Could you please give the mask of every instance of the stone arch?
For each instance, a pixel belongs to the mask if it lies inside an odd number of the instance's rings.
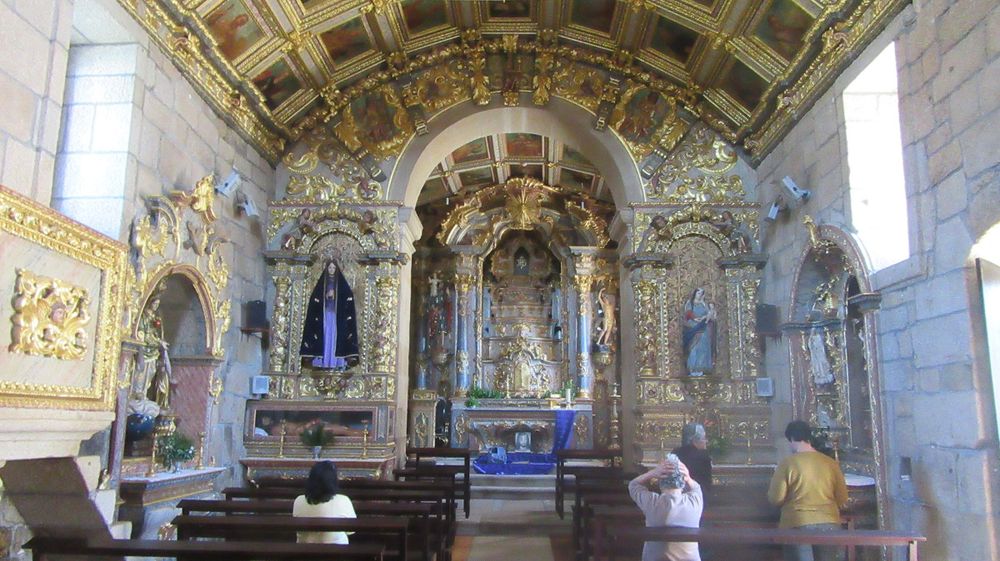
[[[388,200],[401,201],[406,207],[414,207],[424,182],[436,165],[455,149],[467,142],[486,135],[508,132],[525,132],[561,139],[572,139],[573,146],[581,151],[603,174],[616,205],[620,209],[628,208],[628,204],[644,202],[643,182],[635,162],[616,134],[610,131],[598,131],[593,128],[593,114],[567,101],[555,98],[546,107],[491,107],[483,109],[470,102],[464,102],[440,113],[431,121],[429,134],[412,137],[396,161],[391,176],[388,189]]]
[[[191,265],[175,263],[161,268],[152,275],[139,300],[140,305],[137,310],[145,310],[154,291],[163,282],[168,278],[177,275],[189,282],[198,300],[205,327],[205,346],[203,355],[211,355],[213,349],[217,348],[218,339],[223,335],[218,330],[212,304],[213,300],[210,291],[208,282],[199,270]],[[134,321],[130,334],[132,338],[136,338],[140,322]]]

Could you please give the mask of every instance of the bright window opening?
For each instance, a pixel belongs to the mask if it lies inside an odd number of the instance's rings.
[[[843,92],[843,101],[847,141],[852,222],[877,271],[904,260],[910,256],[908,221],[900,128],[896,63],[894,44],[890,44],[877,57]]]

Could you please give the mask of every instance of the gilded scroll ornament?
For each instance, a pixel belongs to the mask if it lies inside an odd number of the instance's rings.
[[[215,198],[215,180],[213,175],[208,175],[198,181],[193,189],[189,192],[177,190],[171,192],[170,198],[175,201],[178,205],[190,207],[194,211],[202,216],[207,224],[216,221],[216,215],[213,207]]]
[[[726,175],[737,164],[737,156],[732,147],[718,137],[706,127],[698,127],[667,159],[659,172],[652,177],[647,188],[647,196],[652,200],[675,203],[699,202],[704,203],[744,203],[746,195],[741,178],[737,175]]]
[[[646,280],[641,280],[633,283],[633,287],[636,297],[636,309],[635,313],[637,325],[636,331],[637,335],[636,348],[636,369],[639,376],[648,377],[655,376],[657,372],[656,363],[656,346],[655,341],[657,330],[657,312],[656,308],[657,300],[656,296],[657,288],[654,282]]]
[[[398,294],[399,282],[397,277],[379,277],[376,281],[376,287],[375,310],[372,327],[369,333],[372,337],[373,369],[379,372],[394,372],[396,363],[396,312],[398,308]]]
[[[17,269],[13,300],[12,341],[9,351],[31,355],[52,357],[64,360],[81,360],[88,350],[86,327],[91,319],[89,311],[90,297],[86,290],[57,279],[36,275],[24,269]]]
[[[588,417],[583,415],[577,415],[574,424],[575,442],[579,444],[587,442],[590,437],[590,423]]]

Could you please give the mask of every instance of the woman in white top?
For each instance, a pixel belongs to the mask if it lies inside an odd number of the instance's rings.
[[[306,485],[305,494],[297,497],[293,505],[293,517],[346,518],[357,518],[351,500],[347,496],[338,494],[339,490],[337,471],[335,464],[330,461],[317,462],[310,471]],[[297,539],[298,543],[315,543],[348,544],[347,532],[297,532]]]

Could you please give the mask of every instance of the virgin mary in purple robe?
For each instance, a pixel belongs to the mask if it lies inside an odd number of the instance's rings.
[[[330,260],[310,297],[300,350],[300,356],[313,358],[311,363],[314,368],[329,369],[342,369],[357,363],[359,352],[354,296],[351,289],[344,276],[335,262]]]

